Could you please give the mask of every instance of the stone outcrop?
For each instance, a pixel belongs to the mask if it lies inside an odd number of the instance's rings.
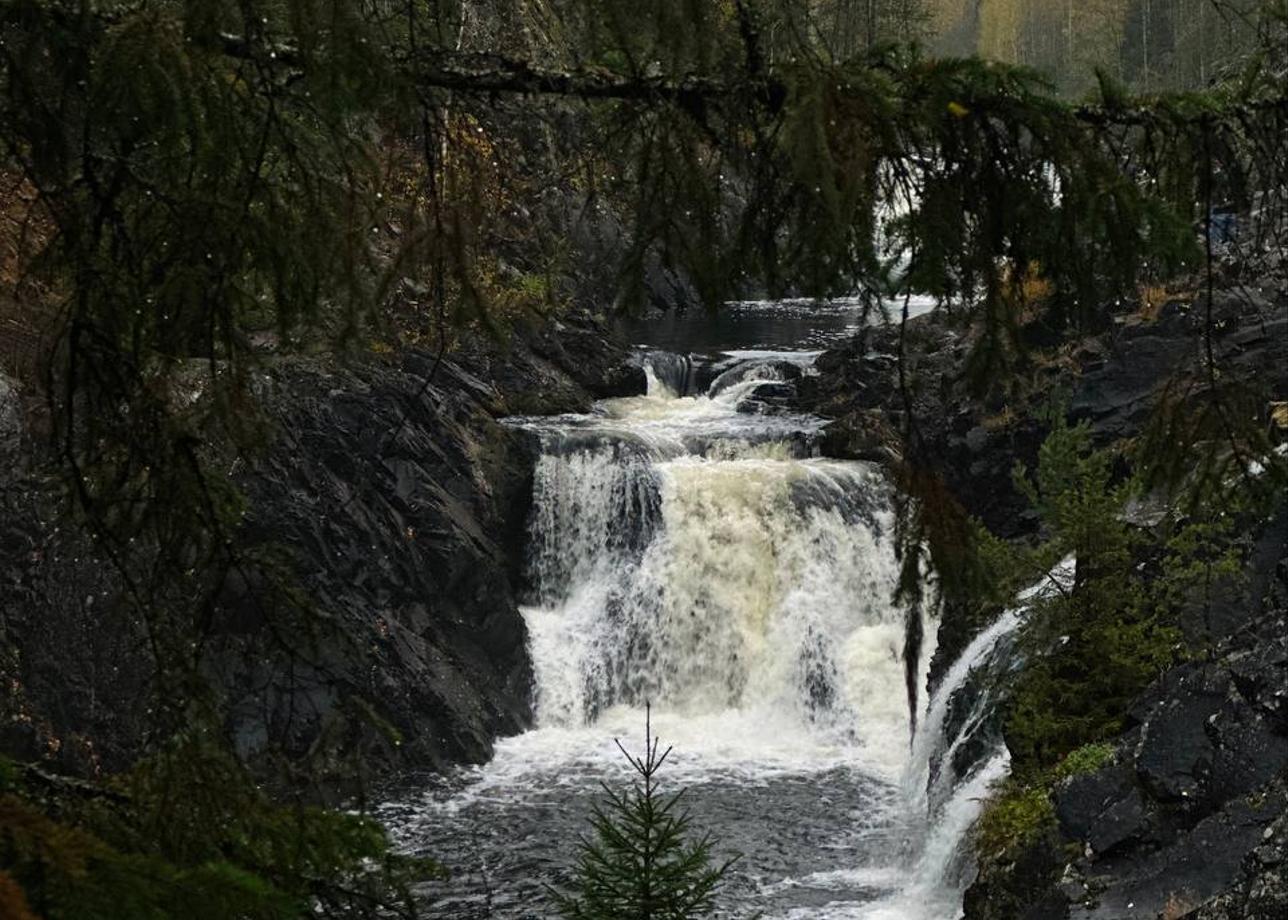
[[[985,861],[979,879],[965,895],[968,920],[1266,920],[1288,916],[1288,873],[1284,861],[1288,782],[1288,511],[1287,506],[1255,510],[1241,522],[1248,567],[1240,583],[1218,586],[1206,603],[1183,610],[1181,627],[1194,638],[1217,640],[1212,654],[1167,672],[1135,703],[1111,764],[1091,774],[1067,780],[1052,794],[1057,824],[1017,850]],[[907,393],[900,391],[897,329],[874,329],[819,359],[820,376],[801,381],[806,406],[833,420],[822,436],[828,454],[883,462],[899,461],[906,412],[911,410],[930,460],[968,512],[1005,537],[1024,538],[1037,526],[1011,479],[1017,461],[1033,467],[1044,431],[1033,410],[1058,393],[1074,420],[1086,420],[1098,447],[1119,446],[1141,436],[1164,389],[1178,381],[1202,384],[1205,310],[1175,301],[1154,316],[1124,315],[1108,331],[1057,352],[1034,352],[1027,388],[1002,394],[972,391],[963,377],[969,334],[935,314],[911,321],[905,335]],[[1213,347],[1224,374],[1254,381],[1273,405],[1288,398],[1288,297],[1241,290],[1218,293],[1213,306]],[[951,607],[945,609],[933,679],[962,649],[980,623]],[[1151,508],[1136,508],[1140,526],[1150,526]]]
[[[1130,727],[1118,743],[1114,762],[1090,774],[1069,778],[1054,790],[1053,801],[1058,828],[998,862],[985,864],[980,878],[968,893],[966,917],[981,920],[1146,920],[1192,918],[1196,920],[1268,920],[1288,915],[1288,882],[1283,861],[1288,798],[1288,608],[1281,607],[1230,641],[1215,660],[1189,663],[1167,673],[1136,702],[1129,719]],[[1041,903],[1041,913],[1017,911],[1017,905]],[[1284,566],[1282,587],[1288,589],[1288,565]]]
[[[643,373],[595,320],[576,312],[550,324],[521,326],[508,344],[472,339],[439,362],[424,352],[343,362],[330,358],[268,357],[258,387],[273,433],[261,454],[238,459],[235,477],[247,499],[248,514],[236,541],[253,564],[235,566],[219,597],[208,640],[210,674],[227,701],[230,733],[249,760],[283,754],[293,757],[328,749],[354,754],[373,777],[487,759],[495,737],[521,730],[530,721],[530,679],[524,624],[517,606],[534,449],[521,431],[498,420],[506,415],[585,411],[595,398],[643,391]],[[0,662],[7,686],[0,749],[80,773],[119,768],[136,755],[146,736],[145,704],[150,676],[141,626],[124,615],[111,565],[61,514],[52,479],[41,479],[34,468],[5,480],[1,538],[6,568],[0,588]],[[288,636],[275,631],[265,559],[280,563],[311,611]],[[330,776],[328,788],[344,790],[355,777]],[[35,450],[27,443],[14,449],[30,464]],[[18,439],[3,429],[6,457]]]
[[[967,510],[1000,536],[1011,537],[1032,533],[1035,522],[1013,485],[1011,472],[1017,461],[1033,466],[1044,429],[1033,412],[1054,398],[1064,401],[1072,421],[1088,421],[1097,446],[1111,446],[1139,436],[1168,383],[1201,373],[1201,331],[1207,318],[1194,306],[1174,301],[1153,318],[1125,315],[1110,330],[1057,353],[1033,353],[1026,386],[1006,394],[972,389],[963,372],[970,344],[968,335],[940,313],[911,319],[906,344],[907,403],[900,389],[897,328],[873,327],[843,347],[829,351],[818,359],[819,376],[802,382],[804,406],[833,421],[824,434],[823,447],[828,455],[879,460],[897,455],[905,416],[910,409],[931,461]],[[1276,301],[1242,290],[1217,295],[1214,316],[1216,357],[1226,373],[1240,373],[1258,382],[1274,400],[1288,398],[1288,294]]]
[[[964,371],[970,346],[969,334],[938,312],[910,320],[904,342],[906,393],[900,389],[898,329],[885,327],[870,328],[843,347],[829,351],[817,360],[820,375],[800,381],[803,406],[832,421],[822,434],[821,446],[826,455],[888,463],[900,459],[905,416],[911,411],[929,465],[942,475],[946,486],[970,514],[999,536],[1019,539],[1033,534],[1038,521],[1014,485],[1013,470],[1018,462],[1033,469],[1046,429],[1035,413],[1054,399],[1066,404],[1071,420],[1088,422],[1097,447],[1124,445],[1141,434],[1157,401],[1169,385],[1202,374],[1204,310],[1174,301],[1153,317],[1122,315],[1110,330],[1055,352],[1032,352],[1026,385],[1001,394],[970,387]],[[1215,356],[1224,368],[1256,382],[1272,401],[1288,399],[1288,292],[1275,299],[1243,289],[1218,293],[1213,311]],[[954,660],[983,622],[975,613],[944,616],[932,678]],[[1246,622],[1248,612],[1227,606],[1213,615]]]

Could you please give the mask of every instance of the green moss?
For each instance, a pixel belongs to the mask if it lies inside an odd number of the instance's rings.
[[[1043,776],[1030,785],[1010,780],[986,806],[976,825],[977,846],[979,853],[992,856],[1002,854],[1031,842],[1054,823],[1054,812],[1050,797],[1051,788],[1062,779],[1093,772],[1114,760],[1114,747],[1106,743],[1085,744],[1072,751]]]
[[[1009,784],[986,805],[976,825],[975,833],[978,852],[989,856],[1004,853],[1034,840],[1046,829],[1054,825],[1054,811],[1045,787]]]
[[[1068,754],[1052,772],[1053,781],[1058,781],[1069,777],[1082,775],[1094,772],[1112,761],[1114,756],[1114,747],[1107,743],[1091,743],[1076,749]]]

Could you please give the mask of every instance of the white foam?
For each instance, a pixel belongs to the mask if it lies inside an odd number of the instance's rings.
[[[645,546],[616,549],[608,531],[622,524],[623,468],[606,457],[587,462],[585,455],[547,461],[561,471],[539,477],[536,534],[542,603],[525,609],[532,643],[539,727],[574,728],[592,723],[600,706],[651,700],[661,708],[693,718],[744,713],[846,742],[849,758],[885,775],[896,776],[906,760],[907,700],[903,685],[903,612],[891,604],[898,568],[888,536],[893,524],[888,511],[872,512],[872,526],[859,526],[847,512],[859,500],[884,505],[882,481],[865,465],[818,460],[796,461],[762,455],[725,460],[686,457],[650,463],[646,473],[657,490],[657,529]]]
[[[937,816],[916,863],[912,867],[895,870],[894,890],[886,896],[860,903],[851,899],[835,901],[822,907],[794,909],[778,915],[774,920],[953,920],[962,916],[961,893],[974,875],[970,865],[959,865],[964,856],[962,844],[973,826],[993,786],[1005,777],[1009,768],[1009,758],[1003,749],[997,753],[956,789],[951,799]],[[886,878],[888,870],[880,868],[871,871],[858,870],[849,882],[845,874],[834,875],[831,881],[844,888],[862,887]]]
[[[1009,610],[989,627],[976,636],[944,675],[928,707],[927,713],[918,729],[904,782],[905,793],[910,800],[926,803],[929,774],[936,747],[943,743],[944,725],[949,705],[974,670],[988,658],[1001,640],[1013,633],[1022,622],[1018,610]],[[958,741],[965,733],[959,732]]]

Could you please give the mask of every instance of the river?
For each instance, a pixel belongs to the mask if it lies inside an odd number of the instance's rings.
[[[644,343],[648,395],[604,401],[589,415],[510,420],[541,442],[527,555],[528,603],[524,608],[534,672],[535,729],[499,742],[492,763],[436,780],[430,790],[385,806],[381,815],[405,851],[437,857],[453,877],[424,889],[428,916],[447,918],[551,918],[545,886],[564,882],[601,782],[624,785],[632,775],[614,740],[638,753],[645,743],[645,703],[652,705],[652,731],[674,750],[661,776],[665,789],[685,789],[694,826],[714,835],[718,857],[741,854],[721,895],[722,916],[823,920],[952,920],[971,870],[962,842],[990,784],[1005,774],[1006,758],[991,742],[963,766],[953,754],[982,721],[987,694],[960,692],[1015,624],[1006,618],[972,644],[931,697],[922,696],[916,738],[905,685],[904,611],[892,602],[897,572],[888,486],[876,467],[815,457],[814,438],[824,423],[775,404],[786,386],[811,370],[819,348],[854,329],[833,310],[812,325],[790,305],[763,305],[730,327],[684,330],[695,351],[721,351],[705,369],[674,351],[673,327]],[[936,627],[932,619],[916,666],[925,680]]]

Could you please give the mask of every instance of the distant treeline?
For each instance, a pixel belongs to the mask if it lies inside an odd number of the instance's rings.
[[[815,7],[820,31],[831,34],[840,51],[876,42],[919,38],[935,53],[964,56],[972,54],[1031,67],[1049,74],[1064,91],[1077,94],[1091,87],[1097,70],[1140,91],[1184,90],[1204,86],[1239,61],[1255,45],[1259,9],[1265,5],[1264,0],[824,0]]]

